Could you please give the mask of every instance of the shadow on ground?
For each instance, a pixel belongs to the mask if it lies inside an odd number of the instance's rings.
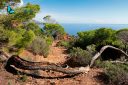
[[[107,75],[103,72],[99,72],[98,74],[100,75],[94,76],[97,80],[98,80],[104,83],[104,85],[108,85],[109,84],[109,80]]]

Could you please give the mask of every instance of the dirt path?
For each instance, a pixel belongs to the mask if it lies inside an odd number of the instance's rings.
[[[103,81],[99,81],[100,75],[101,72],[102,74],[102,70],[100,69],[93,69],[87,74],[81,74],[77,76],[71,77],[64,77],[64,75],[63,74],[51,72],[52,73],[54,74],[51,76],[55,76],[59,75],[63,77],[57,78],[58,77],[54,77],[51,79],[47,79],[47,76],[46,78],[42,80],[43,79],[38,79],[34,80],[39,84],[36,85],[103,85],[105,84],[101,82]],[[48,74],[50,75],[49,72]]]
[[[66,49],[61,47],[56,47],[56,45],[58,41],[54,41],[51,47],[50,48],[50,52],[49,56],[45,59],[44,60],[55,63],[64,62],[66,57],[69,55],[65,53]]]
[[[51,47],[50,48],[50,52],[47,58],[42,57],[44,56],[36,55],[36,56],[29,52],[25,50],[20,54],[21,57],[27,60],[36,61],[37,62],[46,61],[54,63],[60,63],[65,61],[66,56],[67,56],[69,55],[65,53],[66,49],[61,47],[56,47],[56,45],[58,41],[54,41]]]
[[[91,69],[89,73],[87,74],[81,74],[77,76],[71,77],[68,76],[62,73],[51,71],[37,71],[35,72],[41,75],[42,76],[44,77],[37,79],[38,78],[27,77],[27,81],[25,82],[18,82],[17,80],[18,76],[17,75],[13,75],[10,73],[8,73],[2,70],[1,72],[0,70],[0,79],[3,78],[4,78],[3,81],[5,81],[1,84],[6,85],[7,85],[9,84],[7,84],[8,80],[7,78],[9,77],[10,78],[11,76],[10,82],[11,82],[13,83],[9,85],[103,85],[104,85],[101,80],[102,78],[99,80],[99,76],[102,71],[101,69]],[[54,63],[60,63],[65,61],[65,57],[66,57],[69,55],[65,53],[66,49],[61,47],[56,47],[56,45],[57,41],[55,41],[50,48],[50,53],[48,57],[47,58],[43,58],[43,56],[36,55],[35,57],[32,53],[31,53],[27,51],[23,51],[20,55],[23,58],[28,60],[41,62],[42,61],[48,61]],[[0,82],[2,82],[1,79]],[[36,71],[34,71],[32,71],[34,72]]]

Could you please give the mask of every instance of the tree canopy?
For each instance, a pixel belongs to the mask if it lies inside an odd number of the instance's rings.
[[[35,17],[36,13],[38,13],[40,9],[39,5],[35,5],[31,4],[28,3],[26,6],[19,8],[15,9],[15,13],[10,15],[1,15],[0,19],[0,23],[5,27],[3,28],[14,28],[14,26],[18,27],[19,26],[23,26],[23,24],[29,21],[33,18]]]
[[[7,48],[9,50],[13,48],[17,48],[19,52],[21,48],[22,49],[26,49],[27,50],[29,45],[31,45],[31,48],[41,49],[40,48],[40,46],[36,47],[36,43],[37,44],[38,44],[38,40],[37,42],[34,42],[35,46],[34,44],[33,46],[33,41],[37,39],[35,38],[41,37],[39,38],[43,40],[40,42],[46,42],[46,43],[42,43],[41,46],[45,45],[44,44],[48,47],[47,48],[43,48],[43,50],[48,49],[49,47],[49,40],[47,44],[47,41],[49,39],[44,37],[46,37],[44,34],[43,30],[33,21],[31,20],[35,17],[36,13],[38,13],[40,9],[39,5],[36,5],[28,3],[26,6],[18,8],[15,9],[15,13],[13,14],[2,14],[0,17],[0,45],[2,46],[6,46],[2,48]],[[36,53],[39,53],[39,50],[37,50]],[[33,51],[34,53],[34,49],[31,49],[33,50],[32,53]],[[45,54],[45,52],[41,53],[44,54]],[[48,50],[47,53],[48,55]]]
[[[116,37],[116,32],[118,32],[114,30],[109,28],[99,28],[101,29],[97,29],[92,31],[78,32],[79,39],[77,40],[76,45],[81,47],[85,49],[86,49],[87,46],[93,44],[94,44],[98,47],[106,45],[112,45],[120,47],[122,43],[123,42],[119,41],[121,40]]]
[[[64,29],[61,25],[57,24],[50,24],[46,23],[44,27],[44,28],[46,35],[50,36],[48,35],[52,36],[63,35],[65,33]]]

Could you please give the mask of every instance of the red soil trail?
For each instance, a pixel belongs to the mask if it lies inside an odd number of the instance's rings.
[[[14,75],[5,71],[6,70],[0,69],[0,85],[9,85],[8,83],[12,83],[10,85],[104,85],[103,82],[98,79],[97,80],[98,75],[104,71],[100,69],[91,69],[89,73],[87,74],[82,74],[72,77],[65,77],[66,75],[62,73],[51,71],[38,71],[41,76],[43,76],[43,78],[38,78],[40,79],[30,77],[30,76],[27,77],[27,81],[25,82],[19,82],[18,79],[18,75]],[[50,46],[51,50],[50,48],[50,53],[47,58],[45,58],[42,56],[36,55],[36,56],[29,52],[25,50],[19,55],[23,57],[22,58],[29,60],[38,62],[45,61],[51,62],[54,63],[60,63],[65,61],[67,56],[69,55],[65,53],[66,49],[61,47],[57,47],[56,45],[58,41],[54,41],[51,47]]]
[[[59,63],[64,62],[66,58],[66,57],[69,55],[65,53],[66,49],[61,47],[56,47],[56,45],[58,41],[54,41],[52,45],[50,47],[50,52],[47,58],[42,57],[44,56],[36,55],[36,56],[31,53],[28,51],[25,50],[19,55],[23,57],[21,58],[27,59],[33,61],[39,62],[44,61],[46,61],[54,63]]]

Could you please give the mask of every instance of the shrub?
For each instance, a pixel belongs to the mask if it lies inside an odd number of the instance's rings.
[[[70,57],[71,57],[69,61],[67,61],[67,64],[73,66],[84,66],[89,65],[90,62],[92,57],[90,53],[87,51],[77,47],[78,48],[74,48],[70,50]]]
[[[109,67],[105,69],[105,73],[108,77],[109,78],[109,82],[110,84],[121,85],[127,85],[128,83],[128,69],[127,71],[124,69],[125,68],[117,65],[113,65],[109,66]]]
[[[101,44],[102,43],[104,45],[108,44],[112,44],[113,41],[115,41],[115,33],[116,31],[109,28],[102,28],[98,29],[95,31],[95,35],[94,40],[96,44]]]
[[[32,30],[28,30],[30,31],[27,31],[23,34],[21,39],[19,40],[15,46],[19,48],[24,48],[28,46],[28,45],[32,43],[32,42],[35,38],[35,35],[33,31]]]
[[[124,43],[128,43],[128,27],[127,29],[123,29],[119,30],[116,32],[117,38],[118,38],[124,42]]]
[[[28,49],[34,53],[35,54],[44,55],[42,56],[47,57],[49,53],[49,47],[45,40],[39,37],[35,37],[37,38],[32,42],[28,48]]]
[[[111,67],[113,64],[111,62],[107,61],[102,61],[102,59],[99,59],[95,61],[94,66],[98,68],[104,68],[105,69]]]
[[[7,45],[9,40],[8,39],[7,33],[5,29],[2,27],[0,27],[0,45]]]
[[[103,62],[99,59],[94,62],[94,66],[98,68],[104,68],[104,62]]]
[[[79,32],[77,33],[79,38],[78,39],[75,44],[77,46],[81,47],[82,48],[86,48],[86,46],[91,45],[93,42],[94,37],[95,33],[95,30],[90,30],[92,31]]]
[[[26,25],[25,26],[26,29],[31,30],[34,32],[36,36],[42,36],[40,37],[44,36],[44,32],[43,31],[39,26],[39,25],[33,22],[31,22]]]
[[[128,53],[128,29],[122,29],[118,31],[117,31],[116,35],[118,39],[122,41],[123,45],[124,46],[121,46],[123,50],[127,53]]]
[[[45,39],[48,45],[51,45],[54,39],[52,37],[48,37],[44,36]]]
[[[75,45],[84,49],[89,45],[94,44],[95,44],[97,48],[101,46],[108,45],[113,45],[120,46],[120,43],[116,37],[116,31],[109,28],[102,28],[98,29],[89,31],[82,32],[78,32],[78,36],[79,38],[75,44]]]
[[[13,31],[6,31],[8,34],[8,41],[9,39],[8,45],[11,46],[15,45],[20,38],[20,36],[18,35],[21,35]]]
[[[70,45],[69,41],[61,41],[57,43],[57,46],[61,46],[66,48],[70,47]]]
[[[96,51],[97,53],[96,49],[96,45],[92,44],[93,45],[88,45],[86,48],[87,51],[91,54],[93,55],[91,56],[95,55]]]
[[[120,64],[114,64],[108,61],[104,61],[104,62],[99,59],[97,60],[96,61],[94,65],[99,68],[104,68],[106,79],[107,77],[108,82],[106,82],[110,85],[127,85],[128,83],[128,65]]]
[[[3,29],[1,27],[0,32],[0,40],[1,44],[5,44],[6,46],[10,47],[16,44],[22,37],[22,35],[21,34],[11,30]]]
[[[55,38],[53,39],[57,38],[57,35],[59,37],[64,34],[65,34],[64,28],[59,24],[51,24],[45,23],[43,28],[45,32],[45,33],[47,36],[51,36]]]

